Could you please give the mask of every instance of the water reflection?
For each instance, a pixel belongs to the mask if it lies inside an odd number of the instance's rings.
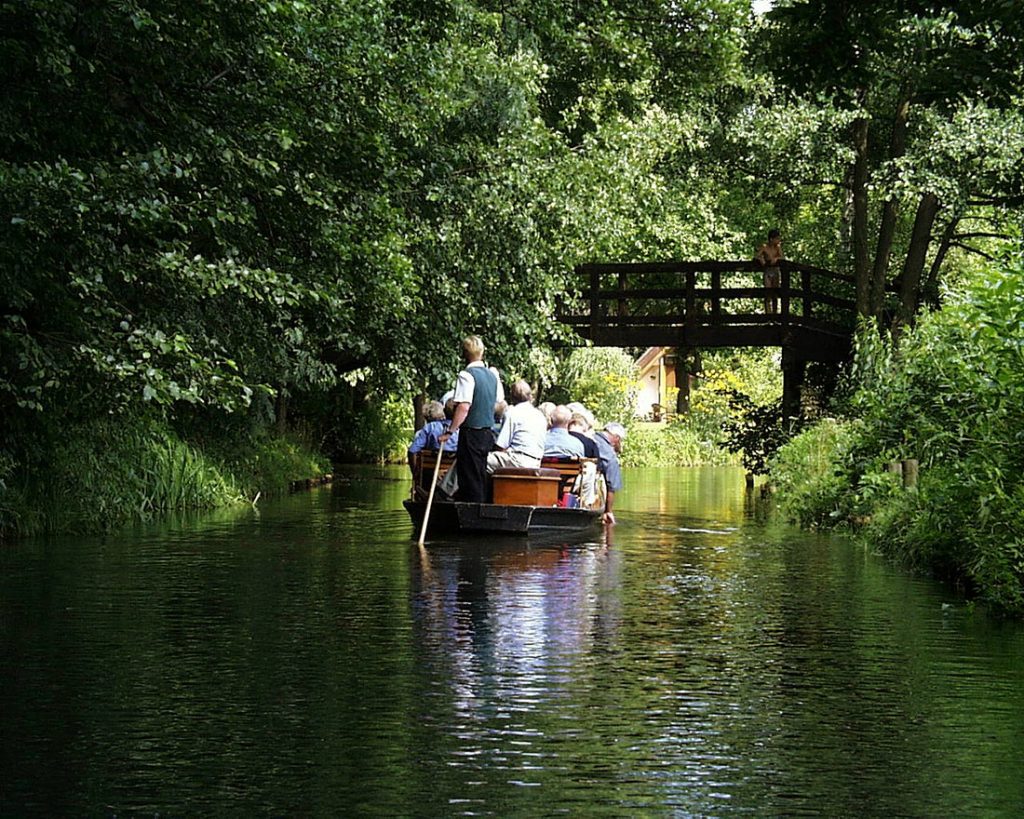
[[[619,501],[619,525],[582,542],[517,538],[437,539],[421,550],[400,503],[408,488],[405,470],[351,470],[336,486],[225,515],[142,528],[113,537],[10,543],[0,553],[0,814],[229,813],[343,815],[730,814],[1016,815],[1024,806],[1024,630],[968,611],[947,588],[902,574],[867,551],[837,538],[807,535],[770,522],[736,470],[631,472]]]
[[[418,644],[425,648],[425,661],[442,670],[441,678],[452,679],[468,709],[478,702],[484,686],[498,693],[504,707],[526,707],[538,693],[569,681],[577,658],[609,645],[618,629],[617,580],[620,557],[602,538],[599,542],[524,544],[523,539],[495,539],[488,542],[463,542],[415,549],[411,563],[414,619]]]

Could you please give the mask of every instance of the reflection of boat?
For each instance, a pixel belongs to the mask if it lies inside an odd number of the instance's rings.
[[[432,531],[483,531],[517,533],[549,531],[584,531],[601,520],[602,510],[565,505],[565,499],[581,469],[581,461],[549,462],[539,469],[501,469],[494,474],[493,503],[471,503],[434,499],[427,527]],[[425,451],[416,454],[412,466],[414,475],[412,497],[403,503],[417,528],[422,524],[429,488],[435,473],[437,453]],[[454,458],[448,453],[444,453],[437,473],[444,474],[451,466]]]
[[[598,510],[546,506],[449,502],[435,502],[432,506],[428,525],[429,531],[486,531],[520,533],[550,530],[567,531],[584,531],[600,521],[602,513]],[[421,525],[426,505],[424,501],[404,500],[403,504],[409,513],[416,527]]]

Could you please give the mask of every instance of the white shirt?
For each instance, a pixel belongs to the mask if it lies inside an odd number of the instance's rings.
[[[457,403],[472,403],[475,386],[475,378],[468,372],[469,368],[486,366],[482,360],[468,363],[467,368],[459,372],[453,399]],[[505,401],[505,396],[500,376],[496,368],[490,367],[490,371],[494,374],[497,380],[496,395],[496,402]]]
[[[543,413],[527,401],[510,407],[506,411],[496,444],[500,448],[538,458],[543,458],[545,440],[547,432],[547,420]]]

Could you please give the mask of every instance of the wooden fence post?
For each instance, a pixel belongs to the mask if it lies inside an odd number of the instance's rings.
[[[784,323],[788,323],[790,311],[790,288],[791,280],[790,271],[787,264],[783,262],[780,266],[781,279],[780,282],[781,294],[780,292],[781,300],[780,313]]]
[[[901,462],[904,488],[916,488],[918,483],[919,463],[918,459],[906,459]]]

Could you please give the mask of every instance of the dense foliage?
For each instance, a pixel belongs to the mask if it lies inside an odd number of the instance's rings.
[[[0,530],[21,528],[46,483],[62,487],[84,509],[106,475],[128,475],[146,498],[165,477],[126,468],[168,440],[233,465],[290,430],[336,457],[377,459],[396,449],[415,397],[443,394],[457,369],[457,339],[469,330],[485,337],[490,362],[543,388],[558,386],[553,344],[573,341],[555,319],[556,306],[575,297],[574,265],[597,260],[747,258],[767,227],[783,226],[788,256],[855,274],[861,313],[910,325],[919,303],[937,305],[947,283],[984,276],[975,263],[1022,233],[1024,121],[1021,115],[1022,18],[1009,0],[838,4],[817,0],[780,1],[764,19],[753,15],[748,0],[600,0],[563,4],[532,0],[365,0],[161,0],[83,3],[28,0],[0,5],[0,42],[7,70],[0,103]],[[627,375],[592,353],[572,375],[574,386],[609,416],[626,413]],[[690,427],[696,441],[715,441],[731,416],[722,369],[707,368]],[[106,446],[98,428],[120,430],[138,445],[113,447],[124,470],[98,469],[78,478],[61,454],[74,441],[85,464]],[[758,408],[774,399],[749,395]]]
[[[871,541],[909,564],[962,578],[981,598],[1015,613],[1024,612],[1024,373],[1024,304],[1019,296],[1024,267],[1019,259],[1008,265],[989,268],[987,277],[974,280],[949,298],[944,310],[924,315],[914,331],[903,336],[895,349],[870,333],[862,334],[855,375],[856,386],[847,405],[849,420],[824,422],[785,446],[772,474],[780,488],[781,502],[790,515],[808,525],[847,523],[866,528]],[[917,458],[921,466],[918,488],[905,490],[897,474],[887,471],[887,463]]]

